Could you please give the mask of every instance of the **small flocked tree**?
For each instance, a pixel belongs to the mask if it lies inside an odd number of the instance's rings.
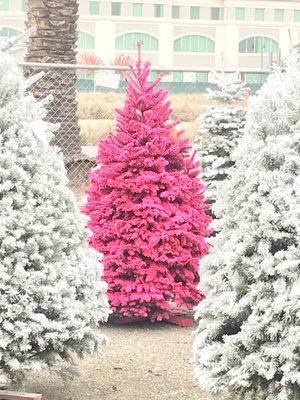
[[[217,84],[217,89],[213,90],[208,87],[206,97],[218,103],[206,106],[204,113],[199,116],[201,123],[194,140],[194,145],[202,164],[204,181],[206,184],[206,198],[209,203],[213,203],[216,199],[216,189],[219,181],[226,179],[229,170],[234,164],[231,155],[238,143],[238,139],[242,136],[245,123],[246,108],[241,104],[249,90],[246,83],[240,80],[237,73],[228,76],[223,72],[219,73],[213,73]]]
[[[89,227],[92,231],[91,245],[104,254],[104,277],[109,285],[108,294],[112,309],[118,317],[138,318],[156,320],[168,319],[173,316],[172,303],[182,308],[192,308],[202,297],[196,288],[198,281],[198,266],[200,258],[207,253],[208,246],[204,239],[208,234],[207,226],[210,219],[205,213],[207,207],[203,200],[203,186],[197,178],[197,165],[190,154],[190,147],[187,140],[182,139],[169,119],[171,112],[170,103],[166,101],[167,91],[156,88],[159,78],[148,84],[149,68],[148,62],[142,69],[140,59],[128,80],[124,109],[118,111],[116,131],[100,143],[97,161],[100,165],[91,174],[91,182],[88,191],[88,200],[84,210],[90,217]]]
[[[59,358],[70,362],[72,353],[80,355],[97,352],[105,338],[98,332],[98,322],[106,320],[108,313],[108,304],[106,296],[106,283],[100,281],[102,272],[97,254],[85,244],[84,224],[76,204],[76,200],[67,186],[67,179],[62,157],[48,142],[57,127],[43,121],[45,114],[44,105],[45,101],[37,102],[32,96],[25,93],[29,81],[25,82],[12,57],[0,50],[0,381],[21,379],[26,370],[38,370],[45,367],[52,367]],[[2,49],[7,46],[1,41]]]
[[[299,206],[300,192],[300,71],[298,61],[292,60],[285,73],[278,71],[272,74],[257,96],[251,102],[244,135],[234,155],[236,164],[229,181],[223,182],[214,210],[220,219],[216,221],[221,229],[220,233],[212,239],[213,247],[211,254],[205,257],[201,288],[208,296],[198,306],[196,315],[199,321],[194,347],[195,374],[201,386],[213,392],[224,391],[230,393],[232,399],[279,400],[294,400],[300,398],[299,352],[300,334],[300,210]]]

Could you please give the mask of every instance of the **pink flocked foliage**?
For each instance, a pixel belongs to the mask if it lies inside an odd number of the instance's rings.
[[[149,71],[149,62],[142,65],[139,60],[127,80],[126,100],[123,109],[117,111],[116,132],[100,142],[97,159],[98,167],[91,172],[87,203],[83,210],[89,217],[89,227],[92,232],[90,245],[103,254],[104,278],[109,284],[108,294],[112,310],[118,317],[143,318],[153,321],[167,319],[179,309],[192,309],[204,296],[197,290],[199,261],[209,250],[205,239],[210,233],[208,226],[210,218],[205,212],[208,206],[204,202],[204,188],[198,177],[199,167],[190,154],[190,146],[188,140],[181,138],[181,132],[176,133],[175,124],[169,121],[171,111],[170,104],[166,99],[168,91],[156,88],[160,78],[151,83],[147,82]]]

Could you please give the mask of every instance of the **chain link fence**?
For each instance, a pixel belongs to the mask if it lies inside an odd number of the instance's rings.
[[[125,77],[129,70],[129,67],[113,67],[82,65],[69,65],[26,63],[19,64],[23,69],[26,77],[41,71],[45,73],[44,77],[34,84],[30,89],[37,98],[45,98],[48,94],[53,94],[53,101],[47,105],[48,111],[48,121],[61,124],[56,134],[54,142],[63,152],[71,186],[79,199],[83,196],[84,190],[88,183],[88,171],[95,166],[94,158],[97,153],[97,143],[106,136],[108,132],[113,131],[115,126],[115,109],[122,106],[124,101],[125,85]],[[203,95],[208,87],[215,87],[214,83],[210,81],[210,75],[208,71],[182,70],[171,70],[153,69],[149,77],[150,81],[160,74],[161,80],[159,85],[168,89],[173,109],[172,118],[181,120],[181,126],[185,131],[186,137],[193,139],[199,124],[197,118],[203,111],[205,106],[210,101]],[[259,81],[251,85],[254,91],[264,82],[266,73],[262,73]]]

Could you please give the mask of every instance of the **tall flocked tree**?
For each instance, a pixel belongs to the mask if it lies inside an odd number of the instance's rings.
[[[231,155],[238,143],[238,139],[242,136],[245,123],[246,108],[240,104],[245,98],[248,92],[247,83],[240,80],[237,73],[229,75],[222,73],[214,73],[217,89],[213,90],[208,87],[206,96],[208,99],[216,101],[218,103],[206,106],[205,112],[198,117],[201,123],[194,141],[194,146],[198,153],[203,170],[203,175],[206,186],[206,198],[209,203],[216,201],[216,193],[218,182],[227,178],[229,169],[234,165]]]
[[[25,92],[29,82],[24,80],[14,60],[9,54],[2,52],[0,47],[0,380],[19,380],[27,370],[51,367],[60,359],[70,361],[72,353],[80,355],[98,352],[104,339],[103,335],[98,331],[98,322],[106,320],[108,313],[108,304],[106,294],[106,283],[100,281],[102,271],[96,251],[88,248],[84,231],[84,223],[77,207],[75,198],[67,186],[68,183],[61,154],[48,144],[57,126],[44,122],[45,111],[44,106],[46,100],[37,102],[32,95]],[[1,42],[2,50],[7,47],[7,43]]]
[[[190,154],[190,147],[188,141],[181,138],[180,132],[176,132],[175,124],[169,121],[171,112],[170,103],[166,101],[167,93],[164,89],[157,89],[159,78],[148,84],[149,62],[141,67],[140,55],[137,64],[128,78],[125,104],[123,109],[118,110],[116,132],[100,142],[97,161],[100,165],[90,175],[91,182],[88,191],[88,200],[84,210],[90,217],[89,226],[93,233],[90,245],[104,254],[104,277],[109,285],[108,294],[112,309],[118,317],[138,318],[156,320],[169,319],[174,316],[173,304],[183,308],[192,308],[202,296],[196,288],[198,281],[198,266],[200,258],[207,253],[208,246],[204,239],[208,234],[207,226],[211,218],[204,213],[207,207],[203,200],[203,186],[198,179],[197,165]]]
[[[229,181],[223,182],[214,210],[217,216],[220,233],[212,239],[213,247],[211,254],[204,258],[204,272],[201,279],[201,288],[208,295],[198,306],[196,315],[199,321],[194,347],[195,374],[201,386],[213,392],[226,391],[236,400],[294,400],[300,398],[300,358],[299,354],[300,332],[300,209],[299,205],[300,193],[300,71],[298,59],[292,57],[289,66],[285,72],[277,71],[272,73],[258,95],[251,101],[246,123],[245,134],[234,155],[236,164]]]

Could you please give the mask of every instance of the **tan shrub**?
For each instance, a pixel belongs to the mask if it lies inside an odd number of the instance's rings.
[[[96,145],[99,141],[99,140],[104,138],[109,132],[114,130],[115,122],[113,119],[90,119],[92,120],[82,119],[84,120],[79,120],[80,132],[81,137],[84,145]]]
[[[80,120],[87,119],[89,120],[94,119],[111,119],[115,118],[115,109],[122,106],[124,99],[124,95],[117,93],[77,93],[78,109],[78,115]]]

